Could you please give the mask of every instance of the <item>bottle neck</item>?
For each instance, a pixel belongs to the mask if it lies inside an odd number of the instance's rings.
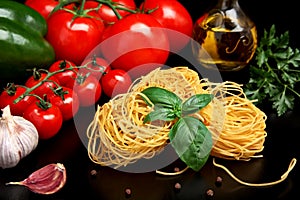
[[[229,9],[235,7],[239,7],[238,0],[219,0],[217,6],[221,8],[222,9]]]

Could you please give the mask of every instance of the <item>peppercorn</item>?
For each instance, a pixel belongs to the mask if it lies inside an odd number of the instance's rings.
[[[214,191],[211,189],[207,189],[206,194],[207,197],[210,198],[214,196]]]
[[[181,189],[181,184],[180,183],[176,183],[175,185],[175,189]]]
[[[174,170],[174,172],[179,172],[180,171],[179,167],[175,167]]]
[[[219,176],[217,177],[215,182],[216,186],[221,186],[222,184],[222,180],[223,182],[222,177]]]
[[[175,192],[179,192],[181,188],[181,184],[177,182],[177,184],[176,182],[174,186]]]
[[[125,197],[128,198],[131,196],[132,192],[130,188],[126,188],[125,191]]]
[[[91,170],[90,174],[93,176],[96,176],[97,175],[97,171],[95,170]]]

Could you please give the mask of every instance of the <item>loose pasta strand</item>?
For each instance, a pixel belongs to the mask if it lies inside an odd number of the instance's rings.
[[[293,158],[291,161],[287,170],[280,178],[280,179],[275,181],[263,183],[250,183],[243,181],[238,178],[232,173],[231,173],[229,169],[224,166],[220,164],[216,163],[215,158],[213,158],[213,162],[214,166],[218,167],[222,169],[232,178],[239,183],[243,185],[257,187],[263,187],[275,185],[282,182],[287,178],[289,174],[292,170],[296,164],[297,161],[296,158]]]
[[[187,167],[186,167],[183,169],[179,171],[175,172],[167,172],[159,170],[156,170],[156,173],[162,175],[170,176],[179,175],[183,173],[189,169],[188,165]]]

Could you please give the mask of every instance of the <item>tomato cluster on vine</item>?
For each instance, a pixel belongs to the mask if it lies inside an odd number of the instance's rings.
[[[50,0],[45,1],[35,0],[26,0],[24,4],[40,12],[46,18],[48,29],[45,39],[53,46],[57,60],[66,59],[80,66],[87,56],[93,51],[107,60],[110,64],[112,68],[121,69],[128,72],[139,67],[140,69],[132,72],[131,76],[135,78],[146,74],[152,70],[165,64],[171,52],[177,52],[181,50],[187,45],[192,34],[193,24],[192,18],[188,11],[179,1],[173,0],[150,0],[144,1],[124,0],[68,0],[64,1]]]
[[[105,59],[95,56],[86,60],[84,65],[77,66],[72,62],[65,60],[57,60],[50,66],[48,70],[44,69],[34,70],[32,75],[26,79],[24,85],[19,84],[9,83],[0,95],[0,108],[2,109],[8,105],[10,105],[12,115],[22,116],[33,123],[38,130],[40,139],[49,139],[56,135],[60,130],[64,122],[74,118],[80,107],[86,107],[95,105],[100,99],[103,94],[109,97],[112,97],[118,94],[126,92],[132,83],[131,77],[124,70],[116,69],[112,69]]]

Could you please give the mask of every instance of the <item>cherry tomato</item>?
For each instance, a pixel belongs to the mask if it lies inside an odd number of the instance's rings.
[[[46,103],[46,105],[41,105],[44,103],[38,102],[34,103],[32,103],[24,112],[23,117],[33,123],[37,129],[38,130],[39,138],[43,140],[49,139],[53,137],[58,133],[62,126],[63,121],[63,117],[61,112],[59,108],[56,106],[52,104]]]
[[[35,71],[33,75],[28,78],[25,83],[25,86],[30,88],[34,87],[38,84],[42,84],[41,85],[34,89],[33,92],[35,94],[43,98],[44,95],[50,93],[52,93],[52,88],[57,88],[55,87],[61,83],[53,76],[50,76],[46,81],[45,78],[46,78],[48,74],[43,72],[37,72]],[[43,83],[40,83],[41,82]]]
[[[59,82],[61,86],[65,86],[67,83],[68,82],[74,82],[77,75],[78,69],[79,68],[75,68],[76,65],[72,62],[65,60],[57,60],[48,68],[49,72],[56,72],[60,70],[62,70],[64,71],[54,74],[54,76]],[[69,70],[70,67],[73,67],[71,71],[71,69]],[[73,89],[73,86],[72,87]]]
[[[131,13],[127,10],[131,10],[135,11],[136,9],[136,5],[134,0],[113,0],[113,5],[117,6],[117,8],[116,9],[119,14],[121,18]],[[103,20],[106,26],[114,23],[119,20],[115,13],[108,5],[102,4],[99,9],[98,12],[98,13]],[[88,8],[96,8],[98,7],[100,3],[90,0],[86,2],[85,7]]]
[[[112,97],[118,94],[125,93],[127,92],[132,83],[131,77],[129,75],[126,71],[119,69],[112,69],[112,70],[102,76],[101,80],[101,84],[103,91],[108,97]]]
[[[142,9],[146,12],[152,10],[150,14],[160,22],[165,28],[170,29],[170,31],[167,31],[170,42],[170,50],[173,52],[177,52],[186,46],[190,40],[192,35],[193,27],[193,21],[191,16],[187,9],[178,1],[170,0],[147,0],[142,3],[140,7]]]
[[[26,108],[35,101],[35,97],[31,96],[26,96],[16,103],[15,102],[16,99],[25,93],[26,89],[25,87],[11,83],[1,92],[0,97],[0,109],[2,109],[8,105],[10,106],[10,111],[12,115],[22,116]]]
[[[59,0],[27,0],[23,3],[26,5],[32,8],[38,12],[46,19],[47,19],[49,15],[55,7],[59,4]],[[68,8],[72,8],[73,5],[74,7],[74,4],[69,4],[64,7]]]
[[[53,92],[52,96],[51,93],[48,97],[49,101],[52,105],[56,105],[60,110],[62,114],[64,122],[65,121],[66,121],[73,118],[77,113],[79,109],[79,99],[77,93],[71,89],[63,86],[58,88]]]
[[[94,76],[95,76],[99,81],[103,73],[108,73],[111,69],[110,65],[109,64],[104,58],[97,56],[93,56],[91,57],[87,57],[89,58],[85,59],[81,65],[82,66],[86,65],[87,68],[83,68],[79,70],[80,72],[85,74],[89,73]]]
[[[95,16],[94,12],[88,12],[88,16],[80,13],[80,10],[74,10],[74,14],[65,10],[58,10],[49,16],[47,21],[48,27],[48,31],[45,37],[48,42],[52,45],[55,51],[57,61],[58,60],[65,59],[70,61],[76,64],[76,65],[80,65],[88,54],[100,43],[103,30],[104,30],[104,26],[103,22],[99,18],[99,16]]]
[[[73,90],[77,93],[79,99],[80,105],[81,106],[86,107],[94,105],[100,98],[102,93],[102,89],[99,80],[93,76],[89,75],[90,76],[84,76],[78,75],[75,82]]]
[[[134,78],[146,74],[154,69],[163,65],[166,61],[169,55],[169,43],[168,38],[162,26],[153,16],[146,14],[139,13],[137,14],[130,14],[118,21],[108,29],[105,31],[103,40],[100,46],[103,57],[109,61],[112,68],[120,69],[128,71],[138,67],[141,69],[129,74]]]

